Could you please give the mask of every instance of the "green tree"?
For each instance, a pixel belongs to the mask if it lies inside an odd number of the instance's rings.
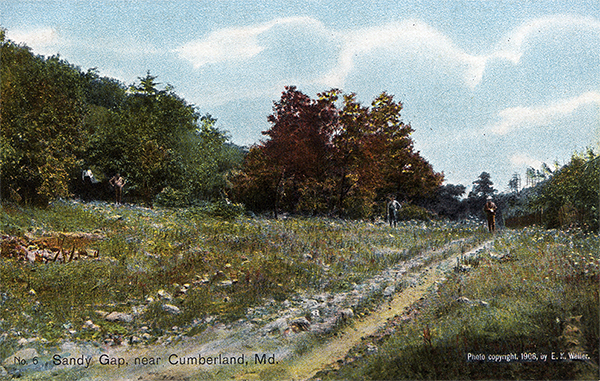
[[[570,162],[554,172],[550,178],[541,184],[536,197],[532,200],[531,205],[532,209],[542,211],[544,224],[549,228],[567,227],[573,225],[579,226],[587,230],[599,231],[600,191],[600,156],[596,154],[590,149],[583,155],[573,155]]]
[[[510,190],[514,193],[518,193],[520,189],[521,185],[521,181],[520,177],[518,173],[514,173],[511,179],[508,184]]]
[[[93,110],[92,117],[89,121],[88,128],[92,133],[88,154],[88,162],[100,168],[109,175],[119,172],[126,177],[128,181],[126,189],[130,197],[150,203],[155,196],[167,187],[181,187],[181,178],[186,174],[182,158],[185,154],[183,149],[187,138],[196,130],[199,115],[195,108],[173,92],[171,87],[160,90],[154,76],[149,73],[145,77],[139,78],[139,83],[131,86],[124,99],[112,108],[97,106]],[[104,90],[119,99],[118,88],[110,89],[114,84],[104,81]]]
[[[57,56],[46,59],[40,56],[35,56],[27,47],[14,44],[2,35],[0,53],[2,60],[0,75],[2,79],[0,113],[2,157],[1,168],[2,176],[1,193],[3,198],[44,205],[53,198],[70,196],[69,182],[79,163],[79,158],[85,146],[86,136],[83,126],[86,113],[84,85],[79,69],[62,60]]]
[[[487,172],[483,172],[479,175],[478,179],[473,182],[474,185],[472,190],[469,193],[467,201],[468,207],[469,212],[473,215],[478,216],[482,216],[483,212],[482,210],[487,198],[490,197],[494,198],[497,192],[493,187],[493,183],[491,180],[491,175]]]
[[[230,143],[227,134],[215,127],[217,120],[209,114],[202,117],[200,125],[195,131],[189,133],[188,138],[184,140],[181,149],[184,174],[178,186],[185,192],[185,196],[191,203],[195,200],[217,200],[228,196],[232,189],[231,178],[242,162],[244,155],[243,149]]]

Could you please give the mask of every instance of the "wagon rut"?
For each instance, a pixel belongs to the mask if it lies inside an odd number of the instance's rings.
[[[365,287],[378,288],[387,287],[383,295],[389,294],[380,305],[367,315],[353,316],[349,322],[333,328],[332,334],[320,335],[315,333],[316,324],[307,330],[282,324],[291,321],[295,308],[273,312],[269,320],[245,320],[230,325],[216,324],[201,334],[191,337],[181,337],[168,343],[140,346],[118,347],[100,347],[65,343],[58,353],[67,353],[72,357],[93,357],[92,366],[81,371],[82,380],[154,380],[261,379],[278,379],[301,380],[309,379],[322,370],[333,367],[355,346],[364,338],[374,334],[383,328],[388,320],[402,313],[445,279],[445,274],[452,270],[461,255],[467,256],[492,244],[491,240],[483,243],[465,253],[461,249],[464,242],[460,239],[435,250],[427,251],[409,260],[402,262],[364,283]],[[98,361],[100,355],[105,355],[104,359],[123,358],[127,365],[119,366],[114,364],[102,365]],[[211,365],[186,364],[200,355],[216,363]],[[440,259],[439,254],[454,247],[450,256]],[[342,300],[341,295],[329,295],[329,301]],[[348,299],[352,299],[353,294],[343,294]],[[62,367],[44,370],[49,373]],[[400,291],[396,292],[389,285],[398,287]],[[339,318],[339,314],[331,318]],[[236,362],[243,359],[242,364]]]

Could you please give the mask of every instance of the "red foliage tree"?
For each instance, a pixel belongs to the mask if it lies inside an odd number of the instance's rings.
[[[393,96],[383,93],[372,102],[371,107],[361,106],[356,100],[355,94],[344,95],[342,108],[337,107],[340,91],[335,89],[319,95],[315,101],[293,87],[286,87],[279,102],[274,103],[273,113],[268,119],[273,126],[263,133],[270,138],[253,147],[246,159],[245,166],[237,181],[238,196],[251,208],[282,210],[298,212],[326,213],[356,217],[367,217],[373,213],[374,205],[389,193],[408,199],[430,193],[442,183],[443,175],[434,172],[431,166],[414,149],[410,135],[414,129],[400,121],[402,103],[394,101]]]

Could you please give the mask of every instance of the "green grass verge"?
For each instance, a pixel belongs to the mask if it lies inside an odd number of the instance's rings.
[[[399,324],[388,339],[376,343],[377,352],[367,356],[365,346],[359,347],[348,356],[346,365],[337,371],[325,372],[317,376],[323,379],[358,379],[362,380],[407,379],[598,379],[599,307],[598,293],[600,240],[597,235],[587,235],[580,232],[546,231],[532,228],[515,231],[509,231],[497,238],[492,253],[484,253],[471,262],[472,270],[468,272],[454,273],[441,288],[418,306],[419,312],[412,320]],[[590,360],[569,360],[570,354],[582,354]],[[513,361],[508,357],[493,356],[515,354],[518,361]],[[468,355],[484,355],[482,362]]]

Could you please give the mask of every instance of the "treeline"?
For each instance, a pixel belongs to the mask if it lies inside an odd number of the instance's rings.
[[[146,203],[160,202],[185,204],[198,199],[210,200],[219,198],[226,187],[228,174],[242,162],[243,150],[229,143],[226,134],[215,127],[215,120],[209,115],[201,116],[196,108],[177,95],[170,85],[160,89],[155,77],[149,73],[135,84],[128,87],[113,79],[99,76],[95,68],[85,72],[56,56],[46,58],[33,54],[28,47],[19,45],[5,39],[4,31],[0,31],[2,67],[0,122],[3,130],[0,137],[1,153],[1,199],[43,205],[56,198],[65,198],[83,192],[82,170],[90,169],[100,183],[106,185],[107,179],[119,172],[127,179],[126,194],[129,200]]]
[[[536,177],[529,180],[527,187],[521,189],[518,175],[516,173],[508,184],[509,191],[501,192],[495,189],[489,173],[483,172],[473,183],[473,190],[465,198],[466,188],[462,185],[443,185],[437,188],[433,197],[418,200],[418,204],[427,209],[434,212],[437,217],[450,219],[483,218],[482,210],[487,198],[491,197],[499,208],[498,222],[502,226],[516,228],[535,224],[549,228],[567,228],[576,227],[588,231],[598,232],[600,228],[600,156],[589,148],[585,153],[574,154],[568,163],[553,170],[544,164],[541,171],[530,168],[526,171]]]
[[[570,161],[561,167],[551,171],[547,165],[542,166],[545,172],[536,174],[537,180],[531,182],[532,186],[521,190],[515,189],[511,192],[502,195],[501,199],[507,211],[508,218],[514,220],[517,226],[532,223],[538,223],[548,228],[560,228],[579,227],[585,230],[598,232],[600,228],[600,155],[589,148],[587,152],[573,155]],[[534,169],[529,169],[530,174]]]
[[[575,155],[568,164],[554,171],[545,166],[542,172],[529,169],[529,187],[521,189],[517,177],[508,184],[511,191],[502,193],[494,189],[490,174],[484,171],[473,183],[473,190],[467,195],[464,185],[442,184],[444,178],[415,150],[411,135],[413,128],[401,120],[402,104],[385,92],[376,97],[369,106],[360,105],[355,94],[344,94],[336,88],[320,94],[313,100],[294,87],[286,87],[268,119],[271,128],[263,132],[265,139],[248,150],[231,143],[226,133],[216,128],[214,118],[208,114],[201,115],[197,109],[176,94],[171,85],[161,86],[150,72],[129,87],[111,78],[99,76],[96,69],[84,71],[57,56],[46,58],[34,55],[28,47],[6,40],[4,31],[0,30],[1,51],[0,160],[2,200],[41,205],[58,198],[90,196],[82,178],[82,171],[90,169],[102,186],[94,198],[109,199],[107,180],[118,172],[126,178],[125,197],[126,201],[169,206],[187,206],[222,200],[236,202],[255,212],[325,215],[353,218],[373,218],[385,216],[385,206],[391,194],[404,203],[401,218],[437,219],[483,218],[482,208],[487,198],[491,196],[501,209],[500,225],[506,221],[542,224],[550,228],[575,225],[598,232],[600,169],[598,155],[590,150],[584,155]]]

